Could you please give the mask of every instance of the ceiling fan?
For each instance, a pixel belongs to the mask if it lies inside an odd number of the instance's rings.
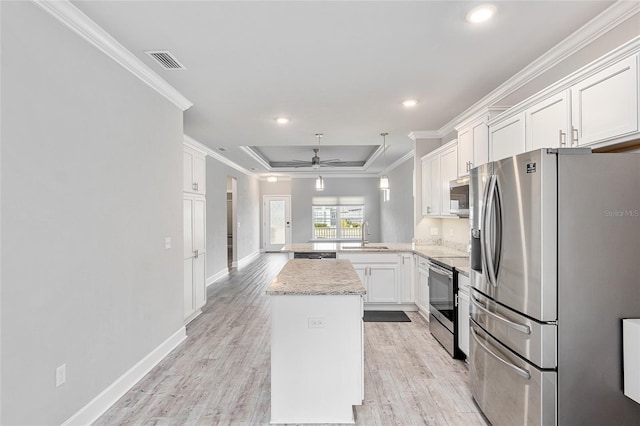
[[[316,133],[315,135],[318,139],[318,148],[313,148],[314,156],[312,157],[310,162],[305,160],[293,160],[286,162],[286,165],[282,165],[280,166],[297,168],[304,167],[310,167],[314,169],[318,169],[321,167],[337,167],[343,164],[339,159],[321,160],[319,156],[320,145],[320,141],[323,136],[323,133]]]

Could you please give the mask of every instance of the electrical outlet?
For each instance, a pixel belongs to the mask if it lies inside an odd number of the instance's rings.
[[[450,237],[453,237],[454,235],[454,230],[452,229],[450,229],[449,232]]]
[[[66,379],[66,364],[63,364],[56,368],[56,387],[58,387],[65,383]]]
[[[308,318],[308,328],[325,328],[325,319],[323,318]]]
[[[171,242],[171,237],[165,237],[164,240],[164,248],[167,249],[171,249],[171,245],[172,241]]]
[[[432,227],[430,230],[431,235],[438,235],[439,231],[437,227]]]

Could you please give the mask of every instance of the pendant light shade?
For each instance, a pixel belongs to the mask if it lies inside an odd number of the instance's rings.
[[[324,189],[324,182],[322,176],[319,175],[316,179],[315,182],[315,190],[318,191],[323,191]]]
[[[389,180],[388,176],[384,175],[383,174],[380,178],[380,189],[383,190],[388,190],[389,188]]]
[[[389,179],[385,172],[386,172],[386,137],[388,134],[387,132],[380,133],[380,134],[383,138],[383,159],[384,163],[383,169],[383,173],[380,178],[380,189],[383,190],[389,190],[390,186],[389,185]]]

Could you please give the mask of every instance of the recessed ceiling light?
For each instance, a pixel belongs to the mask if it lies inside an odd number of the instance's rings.
[[[274,120],[279,124],[287,124],[289,123],[289,119],[286,117],[278,117]]]
[[[417,100],[413,99],[408,99],[402,102],[402,104],[403,106],[408,107],[413,107],[417,105]]]
[[[479,23],[484,22],[492,18],[496,12],[496,6],[489,4],[481,5],[474,8],[469,11],[466,16],[466,21],[470,23]]]

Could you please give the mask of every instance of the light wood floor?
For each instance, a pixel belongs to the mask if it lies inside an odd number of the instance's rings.
[[[269,300],[264,291],[287,260],[286,255],[266,253],[249,266],[231,273],[229,277],[208,287],[208,300],[202,314],[187,327],[188,338],[93,424],[98,425],[132,424],[165,425],[199,424],[208,425],[270,424],[270,317]],[[472,400],[468,387],[468,368],[463,362],[453,360],[429,333],[428,325],[418,313],[409,312],[412,323],[365,323],[365,405],[355,407],[357,425],[487,425]]]

